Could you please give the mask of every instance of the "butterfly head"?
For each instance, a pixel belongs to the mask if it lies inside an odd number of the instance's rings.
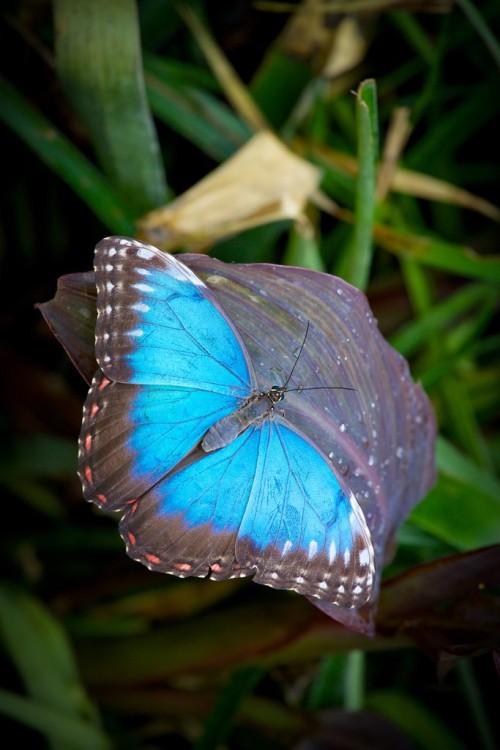
[[[270,388],[268,392],[264,394],[268,399],[272,405],[278,403],[283,400],[286,392],[286,386],[277,386],[275,385]]]

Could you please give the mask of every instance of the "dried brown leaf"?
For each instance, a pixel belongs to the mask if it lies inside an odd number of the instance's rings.
[[[231,158],[173,202],[146,215],[139,224],[140,238],[164,249],[170,249],[180,246],[192,249],[201,249],[223,238],[249,228],[284,219],[302,220],[305,205],[320,181],[320,171],[310,163],[288,150],[278,138],[268,131],[262,131],[255,136]]]

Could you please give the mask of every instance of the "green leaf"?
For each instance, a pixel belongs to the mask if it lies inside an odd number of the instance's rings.
[[[220,162],[231,156],[251,135],[250,129],[228,107],[207,91],[189,84],[183,84],[177,79],[168,77],[164,68],[156,63],[152,65],[150,60],[147,65],[146,80],[148,98],[157,117],[177,132],[196,145],[209,156]]]
[[[194,746],[195,750],[212,750],[219,747],[226,739],[233,724],[234,718],[243,701],[265,674],[265,670],[260,667],[246,667],[235,671],[219,695],[215,707],[205,723],[203,734],[199,740]]]
[[[375,711],[391,721],[402,730],[413,743],[415,747],[421,750],[436,750],[436,748],[446,748],[450,750],[465,750],[465,746],[449,729],[446,724],[424,705],[408,694],[394,690],[381,690],[370,694],[367,701],[367,708]]]
[[[119,234],[132,235],[135,230],[132,217],[122,198],[96,167],[29,102],[6,81],[0,77],[0,117],[39,157],[50,169],[64,180],[102,221],[108,229]]]
[[[480,467],[441,436],[437,444],[437,461],[440,474],[436,485],[427,496],[412,512],[410,519],[413,523],[451,545],[457,549],[468,550],[497,543],[500,538],[500,483],[492,473]]]
[[[159,144],[147,100],[143,78],[140,39],[136,3],[132,0],[86,0],[76,3],[71,0],[54,0],[56,36],[56,59],[59,77],[70,102],[88,130],[101,166],[127,200],[136,216],[159,206],[167,201],[166,183]]]
[[[11,693],[5,690],[0,690],[0,713],[44,734],[50,743],[50,747],[65,750],[110,750],[112,746],[110,741],[100,729],[47,706],[40,701],[31,700]]]
[[[28,693],[33,701],[26,704],[26,724],[36,726],[45,732],[53,750],[67,750],[83,747],[78,732],[81,731],[99,739],[95,747],[106,747],[107,743],[100,733],[97,715],[85,692],[68,642],[61,626],[40,603],[26,594],[3,584],[0,588],[0,634],[9,654],[17,669]],[[15,715],[20,701],[7,700],[9,694],[3,694],[4,710],[11,711]],[[61,717],[67,721],[59,725]]]

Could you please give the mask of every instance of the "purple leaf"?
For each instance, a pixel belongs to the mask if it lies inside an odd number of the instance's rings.
[[[59,278],[54,299],[37,305],[55,337],[63,346],[74,365],[85,380],[89,385],[97,366],[94,349],[94,335],[96,319],[96,291],[93,271],[91,272],[69,274]]]
[[[414,744],[404,735],[402,731],[387,719],[373,712],[363,711],[330,710],[318,714],[319,725],[311,735],[302,739],[294,746],[294,750],[385,750],[389,747],[393,750],[413,750]]]
[[[381,568],[393,554],[395,533],[411,510],[435,482],[434,448],[436,427],[432,407],[421,387],[413,382],[405,359],[385,341],[379,330],[364,294],[339,278],[306,269],[260,264],[226,264],[206,256],[189,254],[180,259],[206,282],[239,331],[251,357],[262,390],[285,383],[297,362],[288,389],[301,389],[284,407],[287,419],[313,440],[330,457],[340,476],[353,491],[366,517],[375,550],[378,590]],[[91,274],[75,274],[61,278],[55,300],[39,306],[43,315],[81,373],[89,382],[95,368],[94,345],[95,297]],[[373,630],[375,593],[370,604],[359,611],[343,610],[335,605],[313,603],[331,616],[353,629],[370,634]],[[298,362],[296,358],[309,324],[309,330],[303,351]]]
[[[439,675],[444,675],[459,658],[488,650],[494,654],[500,652],[500,603],[497,596],[492,595],[493,587],[500,587],[500,544],[466,553],[456,554],[420,565],[385,582],[382,588],[378,612],[379,630],[387,632],[404,632],[410,637],[439,664]]]

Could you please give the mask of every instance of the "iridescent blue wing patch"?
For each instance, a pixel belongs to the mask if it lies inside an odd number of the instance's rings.
[[[238,399],[219,393],[153,385],[141,386],[113,382],[99,370],[95,375],[84,406],[82,426],[79,443],[79,472],[85,498],[108,510],[120,510],[146,492],[193,449],[211,426],[239,406]]]
[[[103,240],[95,247],[95,270],[97,293],[96,358],[101,369],[111,380],[127,383],[177,386],[228,394],[232,396],[247,396],[251,388],[249,366],[239,336],[204,283],[176,258],[148,245],[130,239],[114,237]]]
[[[255,581],[277,588],[290,589],[346,607],[360,607],[369,599],[373,582],[373,549],[364,517],[353,495],[339,484],[328,460],[304,437],[276,417],[250,427],[228,446],[203,456],[186,467],[174,472],[128,509],[121,523],[121,530],[129,555],[152,569],[183,576],[209,576],[216,580],[238,576],[253,575]]]

